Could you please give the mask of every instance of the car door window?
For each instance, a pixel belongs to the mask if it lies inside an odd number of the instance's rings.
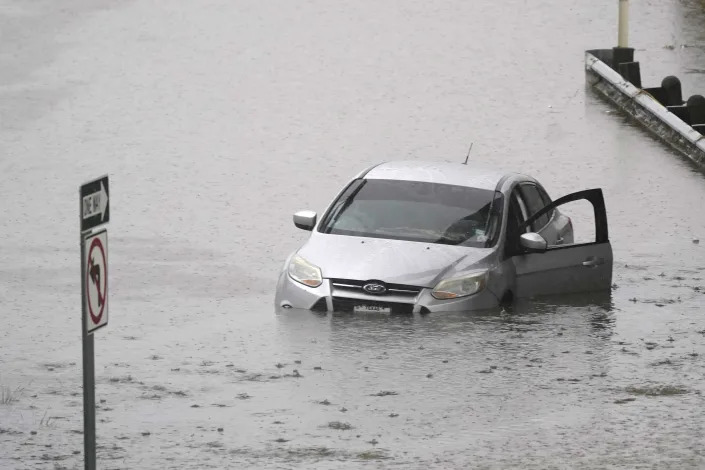
[[[545,206],[545,205],[536,185],[532,184],[522,184],[519,188],[522,196],[527,207],[528,213],[527,217],[535,214]],[[543,214],[532,223],[531,227],[534,232],[538,232],[547,224],[550,219],[549,214]]]
[[[609,241],[608,237],[607,218],[603,195],[601,189],[593,189],[576,192],[559,198],[530,217],[522,223],[519,229],[530,226],[535,223],[535,220],[555,210],[559,206],[576,201],[585,200],[591,203],[593,209],[594,227],[594,240],[587,242],[581,242],[573,245],[584,245],[606,243]],[[559,249],[566,246],[557,246],[549,248],[553,249]]]

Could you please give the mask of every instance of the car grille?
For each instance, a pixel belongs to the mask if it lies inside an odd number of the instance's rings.
[[[392,314],[409,314],[413,313],[414,305],[409,303],[394,302],[374,301],[359,299],[355,299],[339,297],[332,297],[333,305],[333,310],[337,312],[353,312],[355,307],[360,305],[371,306],[376,306],[384,308],[390,308]]]
[[[378,296],[382,298],[386,295],[391,295],[411,298],[415,297],[422,291],[422,287],[401,284],[385,283],[387,289],[385,294]],[[365,293],[362,288],[362,287],[370,281],[364,281],[345,279],[330,279],[331,284],[336,291],[344,291],[360,293]]]

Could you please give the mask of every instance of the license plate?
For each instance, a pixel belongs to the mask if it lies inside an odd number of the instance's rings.
[[[352,309],[357,313],[382,313],[387,314],[391,313],[391,307],[384,307],[376,305],[357,305]]]

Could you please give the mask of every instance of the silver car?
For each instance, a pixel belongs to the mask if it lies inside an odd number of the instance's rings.
[[[387,162],[366,169],[349,182],[319,219],[314,211],[300,211],[293,216],[296,227],[313,232],[307,242],[287,259],[278,281],[275,302],[277,307],[331,311],[397,313],[423,313],[493,308],[512,299],[554,294],[610,290],[612,274],[612,255],[603,196],[600,189],[581,191],[552,201],[538,181],[526,175],[500,172],[458,164],[406,162]],[[574,244],[572,222],[557,206],[582,199],[589,201],[594,208],[595,240],[588,243]]]

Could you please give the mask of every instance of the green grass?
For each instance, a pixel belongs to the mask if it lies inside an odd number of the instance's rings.
[[[656,396],[670,396],[687,394],[688,390],[680,386],[666,385],[659,385],[657,386],[640,386],[642,387],[631,386],[626,388],[627,392],[634,395],[649,396],[655,397]]]
[[[357,458],[363,460],[382,460],[390,458],[381,451],[373,450],[368,450],[370,451],[365,451],[357,454]]]
[[[19,386],[13,390],[9,387],[5,386],[0,386],[0,405],[10,405],[18,401],[20,396],[25,389]]]
[[[353,426],[348,423],[338,421],[328,422],[328,427],[332,429],[341,430],[349,430],[353,428]]]
[[[288,449],[287,454],[293,457],[301,457],[308,458],[312,457],[316,458],[325,457],[329,457],[335,455],[336,453],[335,451],[326,447],[307,447],[301,448]]]

